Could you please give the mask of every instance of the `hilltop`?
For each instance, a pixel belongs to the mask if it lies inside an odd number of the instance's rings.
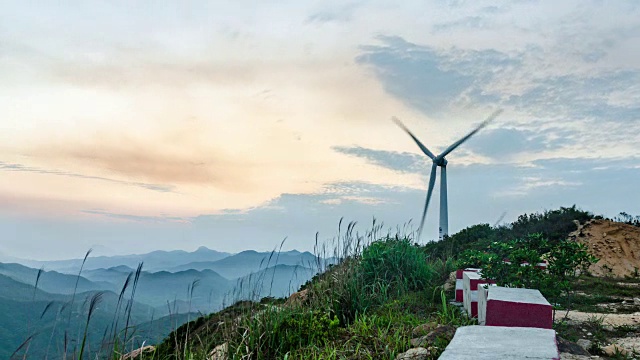
[[[457,327],[475,323],[449,302],[453,296],[452,272],[457,268],[469,266],[481,267],[502,285],[537,288],[556,306],[557,314],[555,328],[565,352],[604,355],[611,344],[632,344],[640,333],[640,325],[635,314],[640,311],[640,299],[635,300],[640,280],[633,271],[622,278],[614,265],[624,256],[624,269],[629,270],[640,260],[633,245],[640,242],[640,228],[605,219],[573,206],[520,216],[513,223],[496,226],[485,224],[473,225],[441,241],[415,244],[411,233],[380,236],[381,224],[364,233],[357,233],[353,222],[334,240],[334,258],[322,259],[309,253],[296,252],[270,253],[244,252],[213,261],[187,262],[168,271],[140,272],[136,301],[160,301],[165,288],[175,287],[192,278],[200,279],[188,288],[191,296],[170,302],[169,308],[193,309],[201,304],[208,289],[232,289],[231,305],[217,312],[185,315],[176,319],[163,319],[161,323],[175,327],[161,342],[148,336],[142,328],[153,329],[153,325],[143,323],[133,339],[123,339],[114,355],[119,356],[140,346],[143,339],[148,339],[145,357],[159,360],[188,359],[401,359],[407,351],[424,351],[421,359],[436,359],[446,346]],[[88,270],[84,275],[89,284],[127,277],[128,266]],[[544,260],[549,262],[549,271],[519,266],[520,262],[537,263]],[[614,323],[593,320],[610,313],[617,313]],[[16,292],[27,296],[34,289],[25,287],[16,286]],[[588,340],[590,345],[581,347],[573,341]],[[243,275],[227,280],[228,274]],[[600,272],[610,266],[614,271]],[[181,326],[178,321],[190,320]],[[488,265],[498,267],[490,271]]]
[[[576,245],[571,235],[580,223],[625,225],[608,221],[573,206],[539,213],[521,215],[514,223],[493,227],[488,224],[473,225],[439,242],[432,242],[422,245],[412,243],[410,237],[402,234],[377,238],[370,237],[375,230],[363,235],[349,233],[337,240],[343,244],[359,243],[363,247],[341,255],[338,265],[328,267],[326,272],[316,276],[288,299],[265,298],[239,302],[220,312],[204,316],[179,328],[156,348],[155,356],[160,359],[183,359],[191,355],[216,360],[230,358],[265,359],[331,359],[335,358],[362,359],[401,359],[403,353],[417,345],[424,347],[426,352],[419,359],[436,359],[450,339],[455,327],[474,323],[447,303],[453,295],[449,279],[452,271],[470,259],[465,257],[470,251],[493,252],[499,243],[508,246],[528,246],[539,251],[537,256],[548,256],[549,250],[571,248],[579,252],[586,248]],[[633,311],[633,288],[640,279],[606,279],[583,275],[574,278],[567,272],[569,281],[560,294],[552,294],[558,288],[542,284],[544,293],[560,302],[558,309],[577,309],[587,314],[608,309],[599,304],[614,301],[626,304],[623,311]],[[634,320],[607,328],[589,319],[565,320],[558,314],[557,332],[561,335],[562,351],[590,354],[573,342],[585,335],[575,332],[587,327],[593,331],[590,352],[605,356],[605,345],[615,342],[624,343],[619,338],[624,330],[628,336],[640,331]],[[598,293],[607,289],[607,297]],[[580,312],[570,311],[574,318]]]

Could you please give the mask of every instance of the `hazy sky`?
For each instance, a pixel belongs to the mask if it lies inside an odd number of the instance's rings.
[[[506,111],[493,123],[448,157],[450,232],[481,222],[494,223],[504,211],[508,222],[521,213],[577,204],[584,209],[610,216],[622,211],[640,215],[640,4],[636,1],[458,1],[382,2],[306,1],[254,2],[244,1],[136,2],[4,2],[0,20],[0,254],[41,259],[80,257],[91,246],[97,254],[138,253],[158,249],[194,249],[201,245],[223,251],[270,250],[287,235],[286,249],[312,250],[317,230],[322,240],[335,235],[340,217],[361,222],[364,230],[374,216],[391,227],[420,217],[430,165],[411,140],[389,120],[393,115],[403,120],[434,153],[442,150],[498,108]],[[437,195],[427,219],[426,239],[437,238]]]

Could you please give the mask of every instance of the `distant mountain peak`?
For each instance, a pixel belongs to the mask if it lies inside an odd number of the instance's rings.
[[[197,252],[207,252],[211,251],[210,249],[205,246],[201,246],[199,247],[194,251]]]

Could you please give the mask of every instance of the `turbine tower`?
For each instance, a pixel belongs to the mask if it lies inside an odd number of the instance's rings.
[[[503,109],[498,109],[493,113],[475,129],[459,140],[455,142],[447,148],[440,154],[436,156],[398,119],[393,117],[393,121],[407,133],[415,142],[425,155],[427,155],[433,162],[431,170],[427,195],[418,233],[418,240],[420,239],[433,189],[435,184],[437,167],[440,167],[441,178],[440,179],[440,208],[439,231],[439,239],[441,240],[448,235],[448,211],[446,167],[448,163],[445,157],[463,143],[487,125],[501,113]]]

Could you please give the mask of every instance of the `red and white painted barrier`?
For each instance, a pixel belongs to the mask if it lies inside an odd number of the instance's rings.
[[[481,289],[479,305],[479,325],[514,327],[529,327],[551,329],[553,324],[553,310],[550,304],[539,291],[534,289],[496,287]]]
[[[478,286],[478,325],[485,325],[486,321],[486,305],[489,291],[491,286],[495,288],[496,284],[482,284]]]
[[[480,274],[475,272],[463,272],[463,304],[464,308],[471,317],[478,317],[478,285],[483,284],[491,284],[496,282],[491,280],[483,279]]]
[[[546,270],[548,266],[548,264],[546,260],[542,260],[544,261],[535,265],[536,268]],[[508,260],[510,259],[503,259],[503,262],[507,264],[511,264],[512,263]],[[527,262],[523,262],[522,261],[521,266],[528,266],[531,265]]]
[[[456,278],[455,297],[455,301],[458,302],[462,303],[464,301],[463,288],[463,274],[465,271],[474,272],[479,272],[480,270],[481,269],[473,268],[466,268],[464,269],[458,269],[456,272]]]

